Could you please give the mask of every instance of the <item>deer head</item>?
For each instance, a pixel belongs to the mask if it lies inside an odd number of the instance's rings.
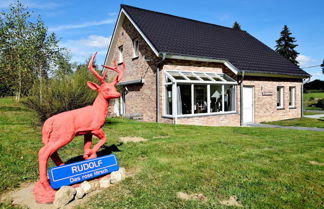
[[[87,83],[88,87],[89,87],[93,90],[97,90],[99,95],[100,93],[104,98],[108,100],[113,98],[117,98],[120,97],[120,93],[116,90],[116,86],[123,77],[123,76],[125,69],[125,65],[123,62],[122,66],[122,70],[119,69],[117,64],[115,60],[114,64],[114,68],[107,66],[103,65],[104,68],[110,69],[118,73],[117,75],[111,83],[106,83],[105,80],[107,73],[107,69],[104,73],[103,76],[99,75],[95,70],[93,64],[95,58],[97,53],[95,53],[91,58],[89,62],[88,68],[98,80],[100,83],[100,85],[97,84],[89,81]]]

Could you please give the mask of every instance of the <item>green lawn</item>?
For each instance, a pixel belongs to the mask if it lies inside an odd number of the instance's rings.
[[[294,126],[307,127],[311,127],[324,128],[324,119],[320,118],[319,119],[307,118],[295,118],[297,119],[293,119],[283,120],[279,121],[265,122],[265,124],[279,125],[284,126]]]
[[[315,115],[322,114],[324,113],[314,112],[305,111],[304,114],[305,115]]]
[[[126,171],[132,173],[132,177],[96,195],[85,205],[79,207],[84,208],[227,208],[218,202],[233,195],[237,196],[242,204],[247,208],[323,208],[324,191],[324,166],[312,164],[308,161],[324,162],[324,132],[300,131],[296,130],[242,127],[211,127],[176,125],[160,124],[139,122],[116,118],[108,120],[104,127],[109,141],[105,145],[121,150],[113,152],[118,156],[120,165],[126,167]],[[35,122],[33,113],[7,99],[0,99],[0,166],[0,194],[19,186],[19,183],[37,181],[37,151],[41,147],[40,132],[40,127],[34,127]],[[82,153],[83,142],[81,137],[76,137],[72,143],[60,150],[60,154],[65,161]],[[180,191],[188,193],[202,193],[209,199],[206,201],[186,201],[177,199],[176,193]],[[118,142],[118,136],[136,136],[148,139],[147,142],[122,144]],[[10,207],[9,203],[1,203],[0,207]]]

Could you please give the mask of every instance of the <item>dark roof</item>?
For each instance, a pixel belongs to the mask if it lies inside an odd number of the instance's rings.
[[[121,6],[149,40],[158,52],[164,52],[168,54],[227,60],[237,68],[246,72],[267,73],[308,76],[310,75],[302,70],[245,31],[240,31],[230,28],[208,23],[147,10],[126,5]]]

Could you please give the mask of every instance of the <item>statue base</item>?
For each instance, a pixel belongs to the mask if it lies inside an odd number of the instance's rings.
[[[35,185],[33,189],[34,196],[37,203],[45,204],[49,204],[54,202],[55,196],[56,191],[51,188],[46,188],[39,180]]]

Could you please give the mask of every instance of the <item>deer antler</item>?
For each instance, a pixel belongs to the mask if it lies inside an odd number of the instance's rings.
[[[106,81],[104,81],[106,77],[107,71],[104,72],[103,76],[100,76],[96,71],[93,66],[93,63],[97,54],[97,53],[98,52],[94,53],[89,62],[88,67],[88,68],[94,75],[98,80],[100,83],[104,83]]]
[[[104,67],[108,69],[110,69],[118,73],[118,75],[117,75],[112,83],[115,85],[121,81],[119,80],[122,80],[125,69],[125,63],[123,62],[122,66],[122,70],[119,69],[117,63],[116,65],[116,61],[114,61],[114,68],[104,65],[101,65]],[[106,70],[105,74],[107,72]]]

